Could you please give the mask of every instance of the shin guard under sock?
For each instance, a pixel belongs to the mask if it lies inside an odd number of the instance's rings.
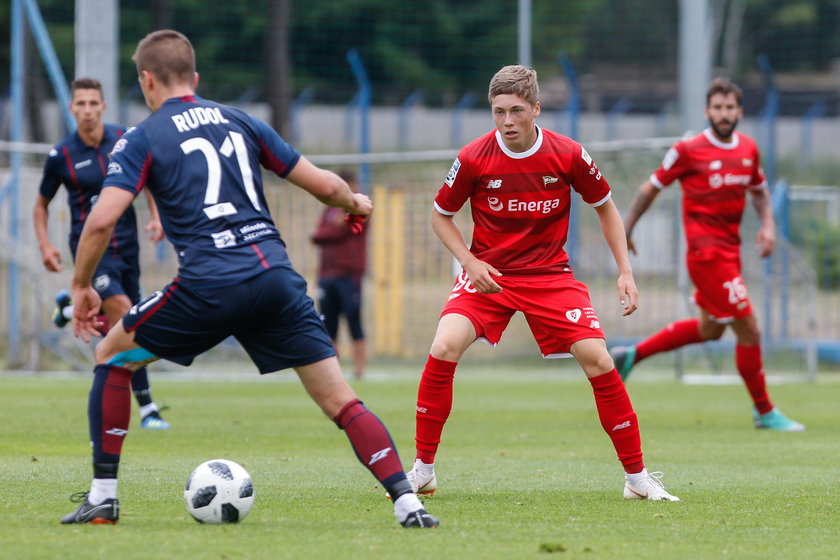
[[[453,380],[457,363],[438,359],[429,355],[419,384],[416,411],[416,458],[428,464],[433,464],[440,441],[443,428],[451,411],[453,399]]]
[[[94,381],[89,395],[88,412],[94,466],[101,464],[118,464],[122,446],[129,427],[131,407],[131,392],[130,388],[132,372],[125,368],[100,364],[94,368]]]
[[[672,350],[690,344],[702,342],[699,330],[699,319],[695,318],[672,322],[663,329],[640,343],[636,347],[636,355],[635,362],[639,361],[658,353]]]
[[[645,467],[642,458],[641,441],[637,418],[624,384],[617,371],[613,369],[612,371],[590,378],[599,417],[603,428],[611,439],[620,461],[627,473],[637,473]]]
[[[767,392],[765,375],[762,362],[761,349],[760,345],[752,346],[736,345],[735,354],[736,367],[743,380],[759,414],[764,414],[771,411],[774,407]]]
[[[411,487],[406,478],[394,443],[387,429],[378,417],[368,410],[360,400],[353,400],[344,406],[334,418],[335,423],[345,432],[358,458],[382,485],[394,501],[403,494],[412,492]]]

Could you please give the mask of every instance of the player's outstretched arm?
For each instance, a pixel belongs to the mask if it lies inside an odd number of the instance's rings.
[[[620,303],[624,306],[623,316],[631,315],[637,308],[638,302],[638,293],[628,255],[627,239],[620,215],[612,199],[609,199],[603,204],[595,208],[603,235],[612,253],[619,271],[617,285]]]
[[[49,213],[48,208],[50,201],[42,195],[38,193],[33,210],[33,223],[44,267],[49,271],[56,272],[62,271],[60,251],[50,243],[48,233],[48,217]]]
[[[302,156],[286,178],[292,183],[308,192],[324,204],[341,208],[350,214],[368,217],[372,211],[372,203],[367,195],[360,193],[354,193],[347,183],[336,174],[330,171],[318,167]]]
[[[476,258],[469,250],[460,229],[452,216],[442,214],[433,208],[431,218],[431,226],[444,245],[453,255],[467,274],[473,286],[482,294],[498,293],[503,290],[492,277],[503,276],[500,272],[487,263]]]
[[[636,223],[647,210],[659,193],[659,189],[648,179],[639,188],[631,203],[624,220],[624,228],[626,232],[626,244],[629,251],[636,255],[636,247],[632,240],[632,233]]]

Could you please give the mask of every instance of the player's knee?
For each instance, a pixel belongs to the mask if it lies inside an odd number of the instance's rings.
[[[737,334],[737,343],[740,345],[751,346],[755,346],[760,344],[761,340],[761,334],[760,330],[756,328],[757,329],[750,329],[746,331]]]
[[[464,349],[461,344],[456,343],[458,342],[446,338],[438,337],[433,341],[430,351],[431,355],[440,360],[450,361],[455,362],[459,361]]]
[[[103,345],[104,339],[99,341],[96,345],[94,350],[94,354],[95,360],[97,364],[108,363],[115,354],[108,348],[106,344]]]
[[[616,367],[609,353],[606,351],[590,357],[586,364],[581,363],[581,365],[588,377],[609,372]]]
[[[719,340],[722,336],[725,331],[725,326],[715,323],[710,323],[701,327],[700,332],[702,338],[706,341],[715,340]]]

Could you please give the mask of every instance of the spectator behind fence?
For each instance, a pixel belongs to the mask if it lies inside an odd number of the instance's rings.
[[[323,210],[316,229],[312,236],[312,242],[320,247],[320,257],[318,271],[318,299],[319,307],[324,324],[330,337],[337,348],[339,321],[341,315],[345,317],[352,341],[352,352],[355,378],[360,379],[364,374],[366,363],[366,346],[362,320],[362,284],[367,262],[367,227],[357,234],[352,231],[351,226],[345,219],[345,214],[340,208],[328,207]],[[339,176],[346,181],[354,192],[358,192],[358,184],[355,173],[347,169],[339,170]]]

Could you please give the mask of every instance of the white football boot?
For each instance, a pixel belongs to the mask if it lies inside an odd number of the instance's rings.
[[[624,500],[642,499],[651,500],[674,501],[680,501],[679,497],[669,494],[665,489],[661,481],[663,474],[662,472],[654,472],[648,473],[645,468],[639,475],[625,475],[626,482],[623,493]]]
[[[430,496],[434,494],[436,490],[436,479],[433,464],[424,464],[421,460],[416,459],[412,469],[405,475],[416,494],[424,496]]]

